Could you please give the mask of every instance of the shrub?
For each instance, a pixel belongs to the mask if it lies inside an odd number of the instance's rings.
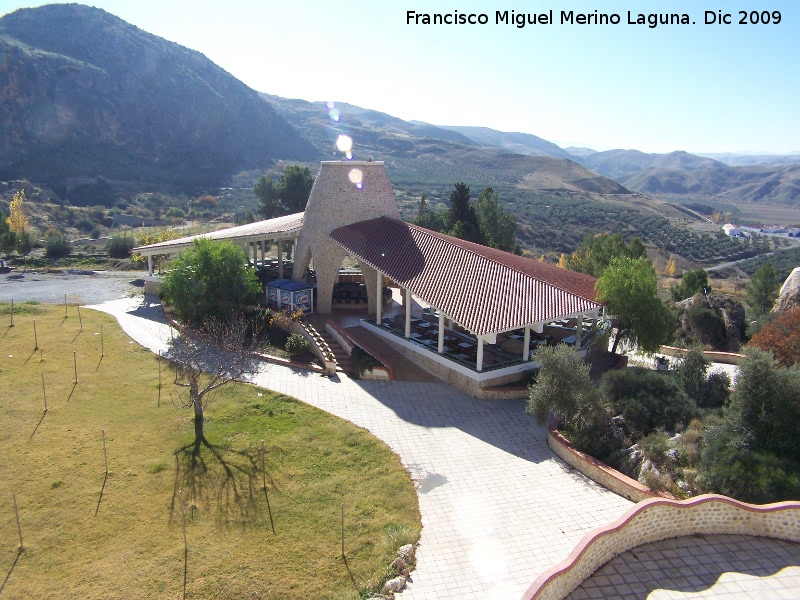
[[[63,236],[57,235],[52,235],[47,237],[45,245],[45,255],[50,258],[55,258],[69,256],[72,250],[71,245]]]
[[[76,222],[75,227],[82,232],[87,233],[91,231],[96,225],[89,219],[84,217]]]
[[[116,235],[111,238],[107,244],[106,248],[110,257],[115,258],[128,258],[132,249],[135,245],[135,241],[133,237],[128,237],[126,233],[125,235]]]
[[[180,208],[176,207],[172,207],[163,215],[169,219],[185,219],[186,215],[185,211]]]
[[[674,378],[648,369],[640,368],[630,368],[606,372],[601,381],[601,392],[608,403],[613,414],[622,416],[635,439],[641,438],[659,427],[672,432],[677,424],[687,424],[697,411],[694,402],[689,399]]]
[[[309,341],[304,336],[294,333],[296,334],[291,334],[287,340],[285,347],[286,352],[292,357],[296,357],[308,351]]]
[[[101,231],[98,227],[94,227],[89,233],[89,237],[94,240],[97,240],[100,236],[101,235]]]

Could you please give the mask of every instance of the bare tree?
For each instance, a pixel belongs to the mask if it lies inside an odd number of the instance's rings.
[[[259,473],[258,453],[252,448],[235,449],[227,444],[217,445],[208,441],[204,434],[204,411],[213,400],[215,391],[228,383],[241,380],[258,369],[260,363],[252,354],[259,349],[265,328],[238,314],[223,320],[207,319],[200,327],[172,340],[171,345],[166,357],[176,365],[176,384],[182,391],[178,399],[173,401],[178,407],[193,408],[195,437],[193,442],[176,450],[176,475],[172,511],[180,497],[180,490],[184,490],[184,500],[193,508],[199,504],[216,505],[218,518],[225,523],[236,521],[243,523],[251,522],[261,514],[258,490]]]
[[[242,314],[234,314],[224,320],[208,319],[198,328],[172,340],[171,347],[165,357],[176,364],[176,385],[189,393],[178,401],[181,406],[193,408],[196,443],[204,442],[204,410],[214,397],[213,392],[228,383],[241,380],[246,375],[256,372],[260,363],[252,354],[259,349],[264,331],[256,322],[249,320]]]

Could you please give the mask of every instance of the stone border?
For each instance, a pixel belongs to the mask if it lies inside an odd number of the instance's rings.
[[[703,351],[704,356],[714,362],[726,364],[738,365],[747,357],[743,354],[714,351]],[[662,354],[679,358],[684,356],[688,353],[688,349],[662,345],[659,351]]]
[[[624,515],[608,526],[601,527],[587,534],[563,562],[539,576],[523,595],[521,600],[553,600],[565,598],[600,567],[619,554],[641,545],[666,539],[698,534],[744,535],[757,536],[800,542],[800,502],[783,502],[761,506],[748,504],[724,496],[708,494],[682,501],[657,498],[646,500],[628,510]]]
[[[547,444],[555,454],[584,475],[611,491],[633,502],[638,502],[654,498],[662,498],[675,499],[671,494],[655,492],[645,485],[623,474],[595,458],[579,450],[557,429],[558,423],[554,420],[549,423]]]

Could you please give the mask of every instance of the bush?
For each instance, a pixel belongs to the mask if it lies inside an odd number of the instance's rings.
[[[48,258],[56,258],[68,256],[70,255],[72,249],[71,245],[63,236],[57,235],[52,235],[47,238],[45,245],[45,253]]]
[[[90,231],[89,236],[91,239],[96,240],[100,237],[101,233],[101,231],[99,227],[95,227]]]
[[[622,416],[632,435],[636,440],[659,428],[673,432],[677,424],[687,424],[697,411],[695,403],[687,397],[675,378],[644,368],[628,368],[620,370],[606,372],[601,381],[601,392],[608,403],[612,414]]]
[[[96,225],[89,219],[84,217],[76,222],[75,227],[82,232],[87,233],[91,231]]]
[[[186,215],[185,211],[177,207],[172,207],[163,215],[169,219],[185,219]]]
[[[111,238],[107,244],[106,248],[110,257],[115,258],[129,258],[131,250],[135,246],[135,241],[133,237],[128,237],[126,233],[124,236],[116,235]]]
[[[723,406],[730,396],[731,380],[727,373],[721,372],[713,372],[703,384],[701,395],[697,402],[698,406],[705,408],[717,408]]]
[[[294,333],[296,334],[291,334],[287,340],[285,347],[286,352],[292,357],[296,357],[308,351],[309,341],[304,336]]]

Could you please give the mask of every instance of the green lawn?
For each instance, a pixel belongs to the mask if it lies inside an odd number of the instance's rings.
[[[163,387],[158,407],[158,359],[128,339],[111,316],[82,309],[82,332],[76,307],[50,306],[27,304],[15,306],[14,327],[10,327],[9,306],[0,303],[0,464],[0,582],[2,598],[182,598],[184,558],[179,493],[182,489],[189,551],[186,596],[192,598],[352,598],[382,583],[397,546],[417,539],[421,526],[415,491],[397,456],[365,430],[288,397],[240,384],[222,388],[208,409],[205,435],[211,445],[192,458],[193,427],[191,410],[175,408],[179,400],[167,363],[162,366]],[[262,482],[260,447],[264,440],[266,478],[275,531],[273,535]],[[11,494],[16,494],[25,549],[21,555]],[[341,557],[341,506],[345,510],[345,564]],[[101,430],[105,431],[109,470],[106,485]],[[78,365],[78,384],[74,385],[73,351]],[[44,413],[42,374],[45,382],[48,410]],[[34,319],[40,351],[34,351]],[[101,359],[101,323],[105,354]]]

